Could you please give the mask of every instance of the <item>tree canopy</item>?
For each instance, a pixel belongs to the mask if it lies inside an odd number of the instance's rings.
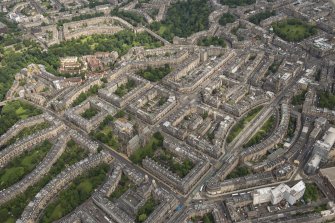
[[[151,28],[160,35],[164,38],[170,41],[172,40],[174,36],[183,37],[187,37],[195,33],[209,28],[209,22],[208,18],[212,10],[208,2],[209,1],[197,0],[188,0],[186,1],[179,1],[171,6],[168,10],[167,15],[164,21],[160,22],[155,22],[151,24]]]
[[[272,16],[275,16],[276,15],[275,11],[270,11],[266,10],[268,11],[261,12],[254,15],[249,18],[249,21],[257,25],[259,25],[261,21],[262,21]]]
[[[236,19],[234,15],[229,13],[225,13],[220,17],[219,22],[219,24],[222,26],[224,26],[229,23],[233,23]]]
[[[224,48],[226,47],[226,43],[224,38],[222,37],[212,36],[214,37],[207,37],[198,41],[198,45],[201,46],[211,46],[211,45],[215,46],[219,46]]]
[[[221,2],[220,0],[221,4],[230,6],[231,7],[244,6],[254,4],[256,3],[256,0],[221,0]]]
[[[0,73],[0,101],[1,101],[12,84],[14,79],[14,75],[23,68],[32,63],[41,64],[45,65],[47,70],[48,71],[56,75],[62,75],[57,70],[60,64],[59,57],[72,56],[80,56],[93,54],[97,52],[104,52],[117,51],[120,55],[124,55],[132,47],[139,46],[143,46],[146,48],[153,48],[160,47],[162,44],[147,33],[140,33],[136,34],[128,30],[124,30],[114,35],[94,35],[66,41],[56,45],[51,46],[47,51],[42,51],[41,47],[34,42],[30,41],[23,41],[24,47],[21,51],[6,50],[3,55],[0,65],[1,66]],[[0,46],[0,53],[1,51],[1,44]]]

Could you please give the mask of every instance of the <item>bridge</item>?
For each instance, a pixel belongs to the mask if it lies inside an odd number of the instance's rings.
[[[3,107],[7,102],[8,101],[4,101],[0,102],[0,107]]]
[[[11,98],[13,99],[8,99],[0,102],[0,107],[3,107],[7,102],[14,101],[20,98]]]
[[[150,34],[152,36],[159,40],[166,45],[170,45],[171,43],[160,36],[154,32],[149,29],[144,27],[143,30]]]

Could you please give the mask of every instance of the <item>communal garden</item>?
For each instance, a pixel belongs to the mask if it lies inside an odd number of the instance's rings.
[[[80,104],[85,101],[85,100],[91,96],[95,95],[97,94],[99,89],[100,89],[100,86],[99,85],[95,85],[93,86],[86,92],[81,93],[73,102],[72,105],[72,107],[74,107]]]
[[[317,95],[318,95],[318,107],[322,108],[326,108],[331,110],[335,110],[335,95],[331,93],[327,92],[323,92],[319,91]]]
[[[38,132],[48,128],[49,126],[50,128],[50,123],[47,122],[43,122],[32,126],[23,128],[19,133],[8,141],[5,146],[8,146],[12,144],[21,139],[25,138]]]
[[[296,129],[297,122],[297,118],[292,116],[290,116],[290,122],[289,120],[288,130],[286,134],[286,138],[287,137],[290,139],[292,139],[294,135],[294,133]]]
[[[225,13],[220,17],[219,22],[219,24],[222,26],[224,26],[228,24],[228,23],[232,23],[236,21],[236,17],[233,14],[229,13]]]
[[[167,63],[166,65],[158,68],[148,67],[146,69],[140,70],[136,74],[142,77],[147,80],[151,81],[152,82],[157,82],[164,78],[164,77],[172,71],[172,69]]]
[[[110,115],[109,114],[94,132],[93,130],[90,134],[93,139],[97,140],[103,143],[116,150],[118,150],[119,143],[118,138],[113,132],[112,123],[114,121],[114,117]]]
[[[199,40],[197,44],[200,46],[217,46],[225,48],[226,46],[226,42],[224,38],[223,37],[219,37],[214,36],[210,37],[207,37]]]
[[[242,146],[245,148],[255,145],[259,143],[271,134],[272,131],[270,130],[274,129],[276,122],[276,118],[273,116],[271,116],[262,126],[258,132],[244,145]]]
[[[56,199],[49,204],[45,209],[39,222],[44,223],[50,223],[55,221],[61,218],[72,211],[78,206],[88,199],[97,187],[103,183],[109,170],[109,164],[101,164],[78,177],[64,190],[60,192]]]
[[[121,85],[117,87],[116,92],[115,90],[114,94],[120,97],[122,97],[128,93],[136,87],[136,82],[132,79],[128,79],[128,80],[125,84],[121,84]]]
[[[227,137],[227,143],[229,143],[233,141],[240,133],[245,127],[248,123],[252,121],[262,109],[263,107],[261,106],[256,108],[255,108],[248,113],[235,124],[232,128]]]
[[[265,75],[266,78],[268,75],[274,75],[278,70],[282,62],[282,60],[275,60],[270,66],[267,71]]]
[[[305,97],[307,92],[307,90],[303,90],[298,94],[293,96],[292,101],[292,105],[296,105],[295,106],[299,105],[303,105],[304,101],[305,101]]]
[[[88,152],[84,149],[79,146],[72,140],[67,143],[67,147],[63,153],[57,161],[51,168],[47,175],[46,175],[20,195],[16,197],[12,200],[0,206],[0,218],[2,222],[9,223],[15,223],[16,221],[21,215],[24,209],[28,204],[40,190],[58,174],[62,171],[67,167],[76,163],[88,156]]]
[[[49,141],[45,141],[30,151],[25,151],[22,155],[18,156],[9,162],[4,168],[0,169],[0,190],[4,189],[16,183],[22,179],[26,175],[35,169],[37,165],[41,162],[53,145]]]
[[[99,110],[93,107],[90,107],[81,114],[82,117],[89,120],[90,119],[91,119],[99,113]]]
[[[154,31],[167,40],[172,41],[174,36],[183,37],[187,37],[197,32],[205,30],[209,28],[209,22],[208,18],[212,10],[210,5],[208,1],[198,0],[188,0],[186,1],[178,1],[170,6],[167,12],[166,18],[161,22],[153,22],[150,27]]]
[[[234,169],[231,173],[229,173],[225,179],[232,179],[246,176],[252,174],[252,170],[246,166],[238,166],[238,167]]]
[[[21,120],[27,119],[27,118],[38,115],[44,113],[39,109],[26,102],[21,101],[17,100],[18,101],[13,101],[7,102],[3,108],[2,109],[0,115],[0,135],[4,134],[5,132],[17,122]]]
[[[139,208],[139,209],[136,216],[136,222],[140,223],[144,222],[155,209],[159,204],[159,202],[152,197],[154,196],[150,196],[149,198],[141,208]]]
[[[266,10],[266,11],[258,13],[250,17],[248,20],[253,23],[257,25],[259,25],[261,22],[262,21],[266,19],[276,15],[276,12],[274,11],[270,11]]]
[[[303,199],[307,202],[314,202],[321,198],[322,196],[322,192],[320,191],[315,183],[306,183],[306,187],[305,192],[303,196]]]
[[[220,0],[220,3],[223,5],[228,5],[230,7],[234,8],[240,6],[244,6],[254,4],[256,3],[256,0]]]
[[[120,10],[117,8],[116,8],[111,11],[111,16],[117,16],[123,19],[131,24],[135,26],[142,25],[142,26],[147,24],[147,23],[144,17],[140,14],[134,11],[130,11]]]
[[[135,163],[140,165],[145,158],[148,157],[152,158],[155,161],[163,165],[182,178],[185,177],[194,166],[195,164],[190,160],[186,158],[185,159],[181,159],[165,148],[163,146],[164,137],[162,136],[160,132],[156,132],[146,145],[146,146],[137,150],[129,157],[131,161]]]
[[[303,21],[299,19],[291,18],[276,22],[275,21],[272,25],[274,33],[284,40],[290,42],[299,42],[307,38],[316,34],[317,32],[317,28],[313,25],[309,23]]]
[[[117,186],[110,196],[109,195],[109,200],[113,201],[112,202],[119,198],[128,190],[132,188],[135,188],[136,186],[127,176],[122,173],[121,178]]]

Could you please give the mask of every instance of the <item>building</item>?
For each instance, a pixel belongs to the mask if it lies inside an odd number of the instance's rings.
[[[269,187],[264,188],[256,189],[254,193],[253,194],[253,205],[255,205],[270,202],[271,200],[271,190],[273,190]]]
[[[314,174],[317,170],[318,169],[321,162],[326,162],[328,158],[329,153],[332,147],[334,146],[335,142],[335,128],[331,127],[330,127],[325,134],[322,139],[317,141],[314,145],[312,155],[305,167],[305,172],[308,174]]]
[[[79,71],[81,67],[81,63],[79,62],[78,57],[65,57],[60,59],[60,65],[59,72],[66,73],[75,73]]]
[[[305,184],[302,180],[295,185],[291,188],[287,185],[285,184],[281,184],[275,188],[271,190],[270,195],[270,200],[273,205],[275,205],[279,203],[284,199],[291,205],[296,204],[297,200],[301,199],[304,194],[306,187],[305,188]],[[268,190],[267,188],[259,189],[259,190],[263,190],[263,193],[261,197],[266,203],[268,196]],[[255,193],[256,197],[254,195],[254,202],[260,201],[262,201],[258,199],[260,193],[258,192],[259,193]]]
[[[288,202],[291,205],[295,204],[297,201],[298,200],[302,198],[304,194],[306,187],[304,182],[302,180],[295,185],[288,191],[285,192],[284,197]]]
[[[332,192],[332,194],[335,194],[335,167],[329,167],[331,168],[320,169],[321,176],[323,177],[323,182]]]
[[[284,198],[285,192],[290,190],[290,187],[285,184],[281,184],[272,190],[271,191],[271,203],[275,205],[282,201]]]
[[[320,156],[316,154],[315,156],[314,154],[306,165],[305,167],[305,171],[308,175],[309,174],[315,173],[318,168],[321,161],[321,157]]]

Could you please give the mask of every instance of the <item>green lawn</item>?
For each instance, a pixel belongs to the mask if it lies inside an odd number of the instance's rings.
[[[233,126],[227,137],[227,143],[229,143],[233,141],[239,134],[250,121],[254,119],[261,110],[262,110],[263,106],[261,106],[254,109],[244,116],[238,123]]]
[[[22,107],[19,107],[15,112],[15,113],[20,119],[24,119],[28,118],[28,115],[26,109]]]
[[[57,199],[48,204],[39,222],[44,223],[50,223],[57,220],[61,218],[72,211],[90,197],[94,190],[96,188],[103,183],[109,169],[109,164],[102,164],[90,170],[86,173],[78,177],[71,183],[70,183],[69,187],[59,193]]]
[[[17,100],[18,101],[11,101],[7,103],[6,104],[2,109],[0,115],[0,136],[4,133],[12,126],[17,122],[24,119],[41,114],[42,114],[42,110],[38,109],[35,107],[25,102]]]
[[[323,108],[327,108],[331,110],[335,110],[335,95],[331,93],[327,92],[318,92],[319,101],[318,102],[318,107]]]
[[[259,143],[265,138],[273,131],[270,131],[274,128],[275,122],[276,120],[274,116],[271,116],[263,125],[259,131],[242,147],[246,148],[255,145]]]
[[[154,135],[144,147],[142,148],[137,149],[129,158],[133,163],[137,164],[141,164],[143,159],[147,156],[152,157],[154,156],[154,153],[157,149],[163,145],[163,141],[164,139],[162,135],[158,132],[159,133],[155,133]]]
[[[71,140],[67,145],[66,149],[57,161],[51,168],[48,174],[38,181],[37,183],[30,187],[23,193],[12,200],[1,206],[0,207],[0,219],[5,222],[14,223],[21,215],[24,209],[37,193],[50,181],[58,174],[62,171],[67,167],[76,163],[88,156],[88,152],[76,144]]]
[[[1,169],[0,172],[0,190],[6,188],[22,179],[25,175],[32,171],[42,160],[50,149],[52,145],[49,141],[45,141],[32,150],[31,151],[27,151],[21,155],[15,158],[7,164],[7,166]]]
[[[107,145],[116,150],[118,150],[119,144],[119,143],[118,139],[116,135],[114,135],[112,127],[112,122],[114,121],[114,117],[110,115],[105,118],[105,119],[99,126],[97,129],[97,130],[91,132],[90,134],[94,139],[106,144]]]
[[[166,25],[161,25],[159,28],[158,33],[159,35],[163,35],[166,31],[170,29],[170,26]]]
[[[321,194],[321,193],[318,188],[316,184],[314,183],[306,183],[306,187],[305,192],[303,196],[303,199],[307,202],[312,202],[316,201],[320,198]]]
[[[272,25],[274,33],[284,40],[291,42],[298,42],[302,41],[302,40],[314,35],[318,32],[315,26],[298,19],[295,19],[291,18],[289,19],[288,19],[273,23]]]

